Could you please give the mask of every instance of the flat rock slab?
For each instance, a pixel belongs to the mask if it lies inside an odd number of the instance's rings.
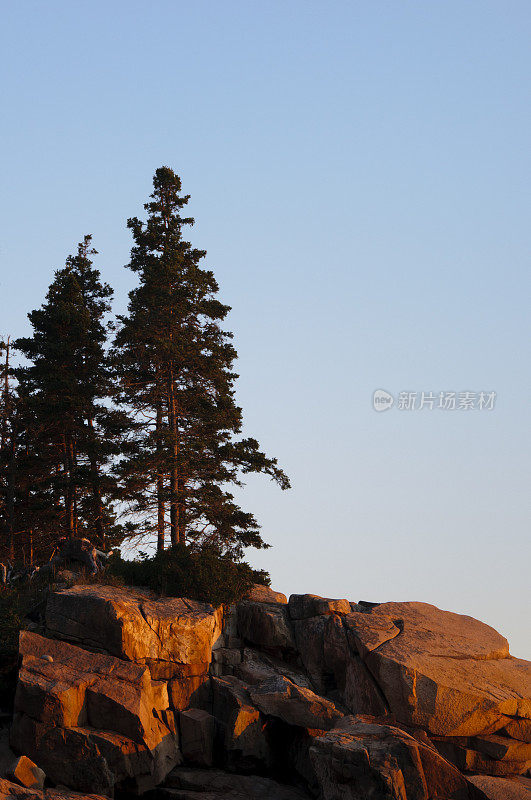
[[[164,793],[165,788],[172,790],[190,791],[190,797],[210,796],[228,798],[232,800],[308,800],[308,795],[292,787],[284,785],[265,777],[253,775],[244,775],[232,774],[215,769],[207,770],[178,767],[169,774],[160,792]]]
[[[367,653],[364,658],[384,695],[391,711],[400,722],[424,728],[433,734],[445,736],[471,736],[493,732],[501,727],[508,717],[529,719],[531,715],[531,663],[510,657],[506,640],[492,628],[470,617],[443,611],[425,603],[388,603],[377,606],[374,612],[380,621],[382,615],[388,616],[401,632]],[[370,623],[372,614],[364,615]]]
[[[167,664],[208,665],[212,659],[212,647],[221,635],[222,611],[207,604],[180,598],[157,598],[152,594],[133,589],[99,585],[74,587],[51,594],[46,607],[46,628],[49,636],[67,640],[88,648],[108,653],[118,658],[150,666],[154,677],[171,677],[157,674],[157,665],[167,669]]]
[[[255,685],[267,679],[279,675],[283,675],[299,686],[303,686],[311,689],[309,680],[307,676],[302,670],[292,666],[281,660],[251,648],[244,648],[242,654],[241,661],[234,668],[234,675],[239,678],[245,683]]]
[[[304,728],[328,730],[337,722],[341,714],[332,702],[303,687],[298,686],[283,676],[278,676],[267,680],[257,686],[250,687],[249,693],[255,706],[266,715],[278,718],[288,724]]]
[[[108,798],[98,794],[83,794],[71,792],[65,789],[52,789],[36,790],[23,787],[6,779],[0,778],[0,800],[108,800]]]
[[[424,654],[430,657],[439,655],[445,658],[484,660],[504,658],[509,656],[509,648],[507,640],[493,628],[472,617],[441,610],[430,604],[419,602],[391,602],[378,605],[371,613],[378,617],[386,616],[403,628],[401,644],[408,643],[412,648],[417,658]]]
[[[433,743],[443,757],[449,760],[462,771],[469,773],[476,773],[500,777],[508,777],[515,776],[525,773],[530,766],[531,762],[520,758],[520,760],[495,759],[472,747],[468,747],[466,743],[473,740],[464,739],[464,744],[452,737],[447,738],[441,737],[432,737]]]
[[[494,735],[479,737],[470,737],[467,741],[468,746],[472,749],[482,753],[494,759],[501,760],[523,762],[531,761],[531,743],[527,743],[504,736]]]

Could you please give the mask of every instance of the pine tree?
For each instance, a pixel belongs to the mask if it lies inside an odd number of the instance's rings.
[[[109,326],[106,318],[110,310],[111,288],[102,282],[90,259],[96,252],[91,247],[91,237],[86,235],[75,256],[68,257],[64,268],[56,272],[43,306],[28,315],[33,328],[33,336],[17,340],[15,346],[29,360],[29,364],[15,369],[27,440],[25,450],[20,456],[19,472],[31,478],[26,504],[26,514],[34,512],[38,526],[49,531],[60,529],[69,537],[88,535],[101,549],[115,543],[121,532],[116,523],[112,502],[116,495],[116,482],[109,469],[121,450],[121,441],[126,425],[125,415],[108,403],[113,394],[113,375],[105,349]]]
[[[135,452],[122,463],[122,474],[137,511],[147,514],[148,530],[155,511],[159,550],[164,547],[165,518],[169,509],[170,543],[204,544],[213,541],[222,551],[240,557],[245,546],[265,547],[255,517],[239,507],[228,486],[241,486],[243,473],[265,472],[285,490],[290,482],[275,460],[265,455],[254,438],[241,439],[242,412],[235,402],[233,365],[237,356],[230,333],[220,327],[231,308],[217,299],[218,285],[212,272],[199,266],[206,253],[193,247],[183,237],[184,229],[195,221],[181,214],[190,197],[181,193],[181,180],[169,167],[161,167],[155,172],[151,202],[146,203],[147,222],[132,217],[128,222],[134,241],[129,268],[138,275],[139,285],[131,292],[127,315],[120,317],[121,326],[115,340],[114,357],[121,375],[122,399],[132,408],[137,423]]]

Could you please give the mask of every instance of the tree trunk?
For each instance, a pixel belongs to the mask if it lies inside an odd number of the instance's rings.
[[[0,432],[0,451],[2,451],[6,444],[8,436],[8,426],[10,398],[9,385],[9,367],[10,345],[10,337],[8,337],[5,347],[6,353],[3,380],[3,385],[2,414]]]
[[[10,337],[7,337],[5,348],[6,353],[3,378],[2,401],[2,416],[0,430],[0,453],[5,453],[6,459],[5,517],[5,525],[9,557],[12,563],[15,557],[14,528],[15,467],[15,451],[16,428],[10,405],[9,367],[10,355]]]
[[[182,477],[180,473],[180,444],[174,381],[172,375],[169,382],[168,413],[171,435],[171,444],[172,452],[170,476],[170,535],[172,545],[185,542],[185,527]]]
[[[157,481],[157,551],[162,552],[165,548],[165,512],[164,489],[164,473],[162,469],[163,457],[163,450],[161,438],[162,432],[162,405],[160,400],[157,405],[156,418],[157,456],[157,471],[158,469]]]
[[[65,526],[67,538],[74,539],[75,527],[74,496],[75,495],[74,482],[73,445],[70,435],[65,437],[65,469],[67,480],[67,487],[65,495]]]
[[[98,464],[94,455],[94,441],[95,437],[93,420],[88,417],[87,422],[92,438],[92,444],[90,457],[92,492],[92,499],[95,541],[98,541],[98,546],[102,551],[106,552],[106,540],[103,519],[103,508],[101,492],[101,484]]]
[[[15,431],[12,431],[12,438],[10,443],[9,458],[7,468],[6,503],[6,527],[8,540],[9,556],[12,563],[15,557],[14,528],[15,504],[15,481],[16,477],[15,462],[15,454],[16,450],[15,443]]]

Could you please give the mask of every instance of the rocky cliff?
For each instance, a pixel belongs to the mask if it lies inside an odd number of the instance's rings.
[[[154,791],[156,797],[178,800],[300,800],[312,798],[327,800],[463,800],[531,798],[530,782],[526,775],[531,765],[531,664],[511,657],[506,640],[490,627],[474,619],[446,612],[424,603],[359,604],[307,595],[293,595],[289,598],[259,586],[248,599],[225,611],[185,599],[161,599],[139,590],[91,585],[74,587],[50,595],[43,630],[20,633],[21,662],[10,746],[46,773],[48,785],[107,796]],[[16,782],[0,781],[0,797],[18,797]],[[31,790],[35,799],[59,790]]]

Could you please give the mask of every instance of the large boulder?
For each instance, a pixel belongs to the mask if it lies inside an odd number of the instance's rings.
[[[499,760],[522,762],[531,762],[531,743],[522,742],[506,736],[492,735],[486,735],[488,736],[472,737],[467,740],[468,745],[473,749],[491,758]]]
[[[126,662],[105,654],[92,653],[62,641],[49,639],[32,632],[21,631],[19,647],[22,660],[15,698],[15,710],[42,722],[62,727],[82,727],[87,725],[122,734],[139,742],[152,743],[153,708],[168,708],[168,698],[164,683],[153,682],[148,669],[144,666]]]
[[[404,731],[392,726],[359,717],[345,717],[336,728],[314,739],[310,749],[310,756],[321,792],[321,796],[329,800],[366,800],[373,797],[379,800],[449,800],[479,800],[485,796],[465,778],[457,769],[442,758],[434,748],[419,741]]]
[[[170,708],[176,711],[181,711],[191,706],[196,707],[203,707],[206,698],[209,694],[209,673],[201,671],[196,675],[191,675],[183,674],[172,677],[167,683],[167,688]]]
[[[494,732],[510,721],[508,717],[529,719],[531,715],[531,663],[509,657],[507,641],[492,628],[470,617],[450,613],[424,603],[389,603],[378,606],[373,612],[379,635],[371,644],[369,634],[350,628],[355,641],[360,642],[359,651],[376,680],[393,714],[403,723],[417,725],[436,735],[449,736],[470,736]],[[388,618],[399,631],[396,635],[390,625],[387,638],[382,617]],[[372,614],[363,614],[365,625],[370,627]]]
[[[389,709],[386,700],[374,678],[360,657],[353,654],[346,665],[345,677],[341,692],[342,702],[349,712],[354,715],[365,714],[380,717],[389,714]]]
[[[51,594],[46,609],[46,627],[48,636],[67,640],[86,648],[108,653],[121,659],[149,666],[153,678],[165,679],[180,674],[184,665],[189,673],[192,666],[196,675],[206,672],[212,659],[212,649],[221,635],[222,611],[207,604],[180,598],[158,599],[148,592],[111,586],[84,585]]]
[[[335,685],[334,675],[340,664],[348,657],[346,641],[344,643],[344,652],[336,654],[340,658],[332,664],[332,659],[327,659],[325,651],[325,641],[328,637],[328,630],[334,619],[340,619],[326,616],[314,616],[307,618],[295,619],[292,623],[297,649],[305,669],[310,677],[313,689],[319,693],[324,693]]]
[[[515,739],[529,743],[531,742],[531,719],[519,719],[509,719],[502,730],[502,733]]]
[[[11,743],[14,750],[29,756],[43,769],[51,780],[82,791],[94,791],[111,794],[115,784],[129,779],[139,786],[154,787],[180,760],[176,731],[156,714],[168,708],[169,701],[165,685],[152,680],[148,668],[104,654],[90,652],[63,641],[48,639],[32,632],[20,632],[20,647],[22,661],[15,698],[15,716],[11,732]],[[82,767],[75,762],[82,758]]]

